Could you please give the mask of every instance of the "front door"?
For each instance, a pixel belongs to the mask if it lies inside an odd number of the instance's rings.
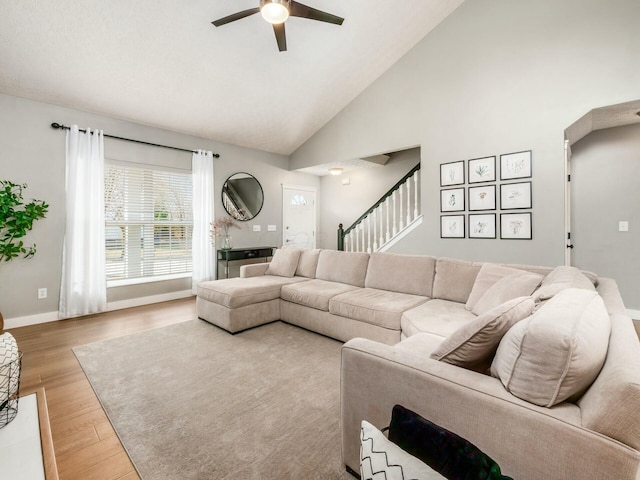
[[[316,189],[311,187],[287,185],[283,185],[283,245],[288,245],[300,248],[315,248],[316,244]]]

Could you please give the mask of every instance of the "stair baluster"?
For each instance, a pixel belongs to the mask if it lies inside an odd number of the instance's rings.
[[[338,228],[338,249],[349,251],[373,252],[381,249],[416,221],[420,216],[419,179],[420,164],[418,164],[390,190],[384,195],[354,223],[347,229]],[[404,199],[406,189],[406,206]],[[413,193],[411,190],[413,182]],[[411,204],[413,200],[413,209]]]

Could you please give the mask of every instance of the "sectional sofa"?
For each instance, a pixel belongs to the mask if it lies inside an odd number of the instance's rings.
[[[208,282],[198,285],[197,316],[233,333],[279,319],[342,341],[341,404],[342,454],[347,469],[359,471],[359,436],[362,419],[380,428],[388,425],[394,404],[400,404],[469,440],[498,462],[504,474],[517,479],[640,479],[640,347],[631,319],[627,316],[615,281],[569,267],[554,268],[522,265],[501,265],[426,256],[354,253],[323,250],[280,249],[269,264],[243,266],[240,278]]]

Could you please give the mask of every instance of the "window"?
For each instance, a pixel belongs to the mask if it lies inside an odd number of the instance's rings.
[[[153,166],[117,163],[109,161],[105,167],[105,234],[106,268],[108,286],[112,286],[188,276],[192,269],[191,239],[193,226],[192,209],[192,186],[191,173],[179,170],[163,169]]]
[[[295,194],[297,195],[294,195],[291,201],[291,206],[303,206],[308,205],[304,196],[299,194]]]

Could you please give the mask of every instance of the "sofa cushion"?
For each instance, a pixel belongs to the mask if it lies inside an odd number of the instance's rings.
[[[462,303],[466,302],[470,294],[482,264],[461,260],[445,258],[441,258],[436,261],[436,268],[433,285],[433,298]]]
[[[474,320],[476,316],[465,309],[464,304],[440,299],[434,299],[422,304],[403,313],[401,319],[401,326],[403,335],[407,337],[423,332],[438,335],[443,337],[447,337],[462,326]]]
[[[276,250],[273,257],[265,274],[286,277],[293,277],[296,271],[301,252],[300,250],[293,248],[289,248],[283,249],[281,248]]]
[[[549,299],[561,291],[568,288],[579,288],[594,291],[595,289],[594,283],[583,273],[575,267],[567,266],[558,266],[544,278],[539,288],[535,291],[533,296],[536,301],[544,301]]]
[[[472,311],[474,306],[487,290],[501,279],[511,274],[521,272],[523,271],[511,267],[490,263],[484,263],[481,267],[475,280],[471,291],[466,302],[466,308]]]
[[[283,300],[324,311],[329,311],[329,301],[336,295],[357,289],[357,287],[345,284],[316,279],[313,279],[298,283],[286,286],[281,293],[281,297]]]
[[[435,271],[436,258],[428,256],[406,255],[376,252],[370,255],[365,282],[365,287],[430,297],[432,293],[433,279]]]
[[[581,412],[582,426],[630,446],[636,450],[640,450],[640,383],[640,344],[631,319],[624,313],[614,313],[610,315],[611,323],[611,335],[606,360],[600,373],[591,386],[577,402]],[[619,295],[614,281],[606,278],[605,287],[608,292],[600,292],[608,309],[611,305],[611,295],[613,292],[620,302]]]
[[[438,335],[424,332],[422,333],[418,333],[402,340],[394,346],[394,350],[400,352],[406,352],[421,358],[426,358],[430,356],[432,352],[434,352],[445,339],[445,337]]]
[[[426,297],[369,288],[363,288],[350,291],[333,297],[329,303],[329,312],[333,314],[391,329],[400,330],[401,317],[403,312],[427,301]]]
[[[290,278],[268,275],[254,277],[225,279],[198,283],[197,290],[198,297],[229,308],[236,308],[275,299],[280,297],[282,286],[307,280],[308,279],[298,277]]]
[[[520,297],[506,302],[494,308],[461,327],[443,341],[433,352],[430,356],[437,360],[467,368],[488,367],[502,338],[515,323],[528,317],[533,313],[535,306],[533,299],[529,297]]]
[[[322,250],[320,253],[316,273],[316,278],[322,280],[341,283],[360,287],[364,287],[365,279],[369,257],[367,253],[348,252],[332,250]]]
[[[472,312],[477,315],[481,315],[506,302],[515,298],[526,296],[530,296],[540,284],[543,278],[541,275],[523,271],[519,271],[504,277],[487,289],[472,308]]]
[[[447,480],[445,477],[436,472],[423,462],[405,451],[397,445],[387,439],[381,431],[365,420],[361,420],[360,476],[362,480],[407,480],[411,479],[430,480]]]
[[[611,328],[610,319],[602,299],[596,292],[580,289],[566,289],[557,294],[530,317],[514,325],[501,341],[491,367],[491,374],[499,378],[507,389],[514,395],[535,404],[550,407],[583,392],[596,378],[606,358]]]
[[[310,278],[315,278],[318,261],[321,250],[319,249],[302,249],[295,274],[295,275]]]

